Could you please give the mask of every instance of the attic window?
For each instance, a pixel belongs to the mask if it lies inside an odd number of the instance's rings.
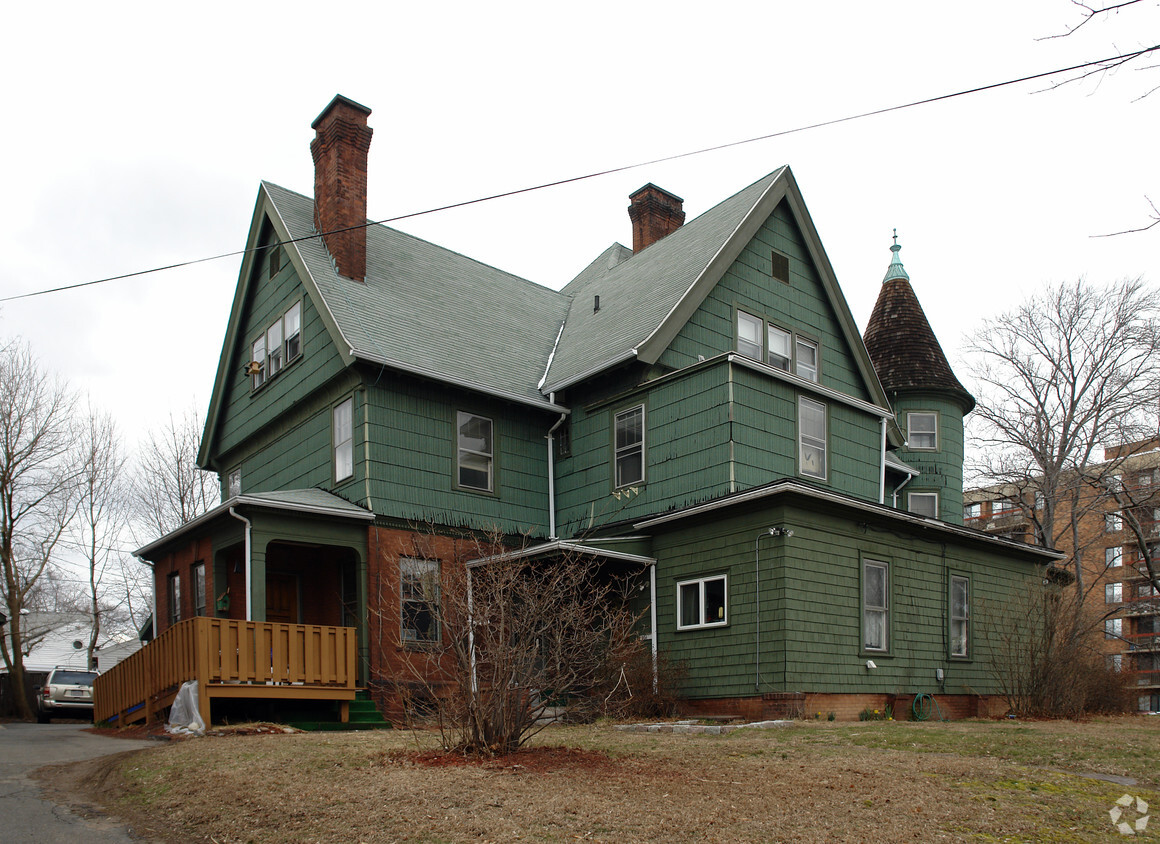
[[[772,251],[772,270],[771,274],[773,279],[789,284],[790,279],[789,272],[789,257],[776,251]]]
[[[268,277],[273,278],[280,271],[282,263],[282,247],[276,244],[271,247],[269,251],[269,264]]]

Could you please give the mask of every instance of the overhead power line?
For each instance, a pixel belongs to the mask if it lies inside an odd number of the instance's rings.
[[[740,140],[602,170],[444,205],[361,224],[303,236],[260,247],[253,247],[63,286],[0,298],[0,303],[77,289],[244,255],[281,245],[319,238],[328,235],[409,219],[569,184],[772,139],[925,105],[1100,66],[1121,65],[1136,58],[1160,50],[1159,44],[1148,48],[1047,71],[931,97],[836,118]]]

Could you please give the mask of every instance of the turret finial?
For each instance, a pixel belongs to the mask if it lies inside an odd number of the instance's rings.
[[[894,242],[890,249],[892,253],[892,259],[882,283],[896,279],[909,280],[909,276],[904,268],[900,259],[899,254],[901,247],[898,241],[897,230],[895,227],[893,237]]]

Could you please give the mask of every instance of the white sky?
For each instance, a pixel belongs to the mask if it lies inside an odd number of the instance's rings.
[[[1153,45],[1160,33],[1160,4],[1150,2],[1093,22],[1068,39],[1038,40],[1080,20],[1069,0],[1025,0],[1011,4],[739,2],[642,4],[619,3],[267,4],[18,4],[6,10],[0,62],[5,91],[0,138],[6,168],[0,224],[0,297],[242,249],[260,178],[311,194],[310,123],[337,92],[373,108],[368,213],[374,220],[989,84]],[[1159,95],[1132,102],[1160,80],[1160,71],[1129,71],[1043,93],[1048,82],[1023,84],[395,224],[398,228],[558,289],[612,241],[631,244],[627,195],[649,180],[683,197],[690,218],[784,163],[791,164],[859,326],[865,325],[888,263],[892,229],[897,226],[911,282],[953,363],[963,335],[1049,280],[1143,278],[1155,284],[1160,230],[1112,238],[1090,237],[1147,223],[1147,194],[1160,202]],[[26,337],[45,363],[114,414],[131,444],[171,413],[207,405],[241,259],[227,260],[0,305],[0,337]]]

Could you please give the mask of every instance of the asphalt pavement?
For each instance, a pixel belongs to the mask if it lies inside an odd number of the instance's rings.
[[[77,813],[46,798],[37,782],[29,777],[29,772],[46,765],[63,764],[156,745],[149,741],[112,738],[84,732],[87,723],[59,723],[41,724],[14,722],[0,725],[0,840],[7,842],[35,842],[47,844],[119,844],[141,840],[132,837],[126,827],[96,812]]]

